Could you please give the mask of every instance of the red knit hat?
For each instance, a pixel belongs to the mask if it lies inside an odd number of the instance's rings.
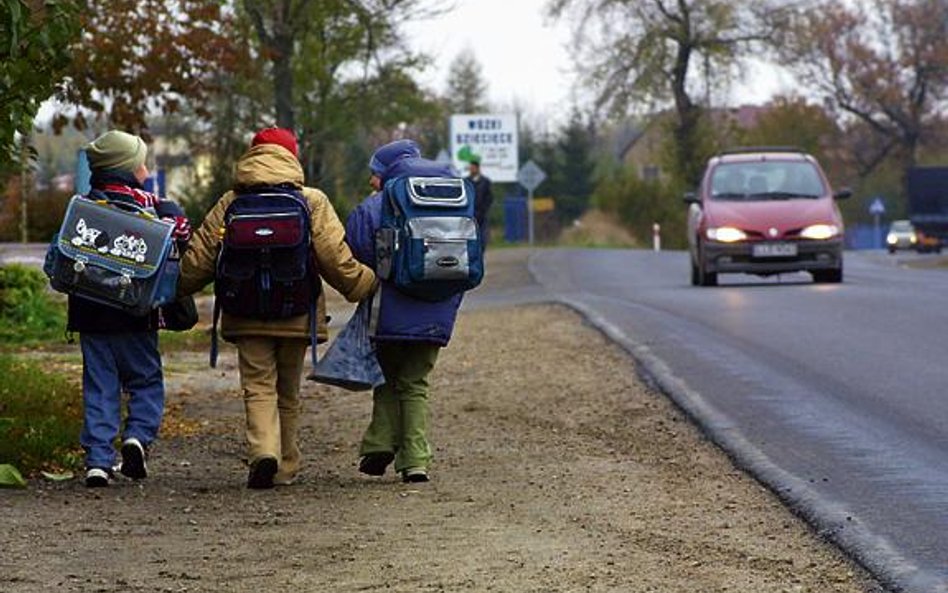
[[[299,157],[297,140],[294,131],[283,128],[272,127],[264,129],[258,132],[253,138],[251,146],[256,146],[262,144],[275,144],[283,147],[292,153],[297,158]]]

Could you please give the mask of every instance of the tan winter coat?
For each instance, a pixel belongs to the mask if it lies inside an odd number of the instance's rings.
[[[291,183],[301,188],[311,211],[312,242],[315,252],[318,275],[350,301],[357,302],[370,295],[376,282],[373,271],[355,259],[344,239],[344,228],[326,195],[317,189],[303,187],[303,171],[297,159],[287,149],[271,144],[262,144],[252,148],[239,159],[236,169],[236,184],[240,186],[269,185]],[[180,295],[193,294],[213,281],[225,211],[236,195],[231,191],[221,197],[194,235],[182,259],[182,269],[178,289]],[[221,332],[224,339],[231,341],[242,336],[309,337],[308,315],[278,320],[264,321],[230,316],[224,313],[221,322]],[[320,295],[318,303],[318,335],[321,342],[327,340],[325,297]]]

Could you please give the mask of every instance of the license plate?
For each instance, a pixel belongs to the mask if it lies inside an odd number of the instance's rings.
[[[798,249],[796,244],[790,243],[762,243],[753,245],[752,252],[753,257],[761,258],[772,257],[794,257],[798,255]]]

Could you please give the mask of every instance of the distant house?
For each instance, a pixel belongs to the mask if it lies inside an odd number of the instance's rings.
[[[190,146],[186,140],[179,135],[169,135],[174,131],[169,129],[160,121],[151,126],[152,142],[149,148],[149,156],[153,159],[152,164],[154,168],[153,174],[162,173],[165,193],[168,198],[179,200],[187,197],[189,190],[194,186],[195,165]]]
[[[620,162],[636,171],[640,179],[647,181],[656,181],[663,180],[664,176],[661,165],[662,153],[665,144],[667,127],[662,124],[671,116],[671,112],[665,112],[651,118],[636,134],[628,138],[627,144],[623,147],[619,156]]]

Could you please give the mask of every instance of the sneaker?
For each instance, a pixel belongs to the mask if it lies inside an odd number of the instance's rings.
[[[85,479],[85,486],[92,488],[99,488],[109,486],[112,478],[111,472],[105,469],[92,467],[87,469]]]
[[[359,463],[359,471],[370,476],[381,476],[385,474],[387,466],[392,463],[395,457],[394,453],[386,452],[379,452],[377,453],[370,453],[361,457]]]
[[[127,477],[137,480],[147,478],[146,452],[144,447],[138,439],[134,438],[129,438],[124,441],[121,449],[122,461],[120,469],[121,473]]]
[[[422,483],[429,482],[430,480],[427,469],[418,467],[420,468],[411,468],[407,469],[402,472],[402,480],[406,483]]]
[[[274,487],[274,477],[278,470],[278,463],[276,459],[272,457],[263,457],[251,463],[248,478],[247,487],[251,489],[269,489]]]

